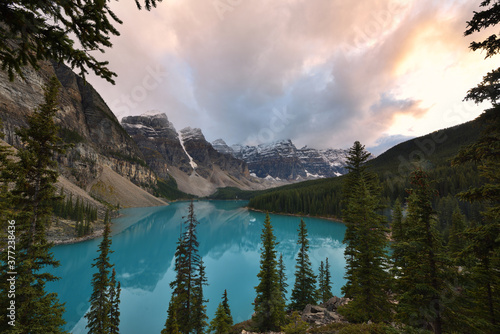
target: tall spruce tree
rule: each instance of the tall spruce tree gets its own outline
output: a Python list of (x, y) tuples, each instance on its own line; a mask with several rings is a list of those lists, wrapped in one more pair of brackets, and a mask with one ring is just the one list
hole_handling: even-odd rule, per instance
[(349, 245), (351, 252), (346, 258), (347, 265), (345, 277), (348, 283), (341, 289), (344, 293), (348, 291), (350, 297), (354, 299), (348, 304), (339, 310), (347, 319), (353, 322), (364, 322), (368, 321), (377, 322), (389, 321), (391, 317), (391, 305), (389, 298), (390, 277), (387, 271), (388, 267), (388, 256), (386, 250), (388, 243), (386, 235), (387, 231), (383, 224), (384, 220), (377, 212), (378, 199), (372, 195), (362, 176), (354, 188), (353, 196), (349, 201), (344, 217), (344, 221), (354, 228), (352, 232), (354, 236)]
[(354, 299), (340, 311), (350, 320), (354, 322), (364, 322), (370, 320), (374, 322), (386, 321), (390, 319), (391, 305), (388, 299), (388, 294), (390, 283), (390, 277), (387, 271), (388, 265), (388, 256), (386, 250), (388, 244), (383, 217), (376, 212), (381, 208), (379, 197), (380, 189), (375, 174), (366, 170), (366, 162), (371, 154), (366, 152), (363, 145), (356, 141), (349, 151), (347, 168), (349, 171), (343, 185), (343, 200), (344, 204), (343, 219), (346, 225), (346, 230), (343, 242), (347, 246), (344, 253), (346, 260), (346, 284), (341, 288), (345, 296)]
[[(468, 240), (468, 244), (463, 253), (463, 257), (476, 259), (468, 267), (466, 273), (470, 273), (467, 284), (469, 288), (465, 291), (466, 297), (474, 303), (471, 307), (474, 311), (471, 318), (475, 319), (480, 330), (486, 333), (496, 333), (500, 331), (500, 299), (498, 291), (500, 290), (500, 233), (500, 85), (500, 67), (494, 69), (483, 77), (483, 81), (469, 91), (465, 98), (478, 104), (488, 101), (491, 103), (491, 108), (486, 109), (480, 117), (486, 125), (476, 142), (462, 149), (453, 161), (454, 166), (472, 162), (478, 166), (479, 173), (484, 181), (480, 186), (472, 188), (460, 194), (458, 198), (470, 202), (478, 202), (487, 206), (482, 215), (482, 220), (475, 225), (468, 228), (464, 233), (464, 237)], [(480, 3), (483, 10), (474, 12), (472, 19), (468, 21), (465, 36), (499, 25), (500, 19), (500, 5), (499, 1), (485, 0)], [(500, 37), (496, 34), (492, 34), (482, 41), (478, 42), (471, 42), (470, 49), (474, 51), (486, 51), (486, 59), (500, 54)]]
[(300, 247), (297, 257), (294, 288), (292, 290), (290, 308), (292, 310), (302, 311), (307, 304), (316, 304), (316, 280), (309, 257), (309, 243), (306, 225), (303, 219), (301, 219), (298, 230), (299, 234), (297, 243)]
[[(18, 161), (14, 164), (15, 176), (15, 186), (8, 201), (10, 207), (9, 226), (14, 226), (7, 240), (13, 241), (10, 236), (15, 235), (15, 264), (8, 256), (13, 254), (6, 251), (1, 252), (0, 295), (0, 305), (3, 311), (0, 315), (0, 333), (63, 333), (62, 327), (65, 323), (62, 317), (65, 308), (59, 302), (55, 293), (46, 293), (45, 284), (59, 279), (45, 271), (47, 267), (57, 267), (59, 263), (50, 252), (51, 245), (46, 238), (46, 229), (50, 221), (53, 203), (57, 199), (55, 184), (58, 176), (56, 163), (53, 158), (55, 153), (61, 153), (65, 150), (57, 134), (58, 130), (54, 122), (57, 109), (58, 91), (60, 84), (54, 76), (44, 88), (44, 103), (34, 112), (27, 117), (28, 128), (19, 129), (18, 134), (24, 146), (17, 151)], [(15, 298), (9, 298), (9, 279), (14, 277), (16, 285)], [(7, 309), (13, 301), (15, 302), (15, 320), (7, 317)], [(1, 162), (6, 162), (4, 153)]]
[(332, 289), (331, 287), (332, 283), (330, 270), (330, 266), (328, 256), (325, 261), (324, 285), (323, 292), (323, 301), (326, 302), (331, 298), (333, 297)]
[[(342, 195), (343, 217), (349, 205), (351, 199), (356, 200), (356, 187), (358, 187), (361, 179), (363, 179), (365, 184), (373, 193), (377, 189), (376, 178), (373, 173), (366, 171), (366, 164), (371, 154), (365, 150), (365, 146), (358, 141), (356, 141), (350, 149), (347, 158), (347, 162), (346, 169), (349, 171), (345, 178), (342, 188)], [(345, 220), (346, 228), (343, 243), (347, 246), (344, 253), (347, 261), (346, 266), (346, 271), (349, 272), (352, 270), (351, 265), (353, 264), (354, 258), (353, 258), (358, 251), (354, 248), (357, 244), (355, 231), (359, 222), (351, 219)], [(342, 291), (346, 297), (353, 297), (350, 289), (353, 283), (348, 279), (345, 284)]]
[[(188, 206), (188, 214), (184, 223), (186, 230), (179, 239), (177, 249), (175, 255), (175, 263), (176, 279), (169, 284), (173, 290), (171, 300), (169, 304), (168, 315), (163, 333), (174, 333), (177, 327), (180, 333), (189, 333), (193, 332), (200, 333), (205, 329), (207, 317), (205, 305), (206, 301), (203, 297), (203, 286), (206, 285), (205, 268), (201, 259), (198, 253), (199, 242), (197, 241), (196, 228), (199, 223), (196, 218), (193, 201)], [(170, 318), (175, 315), (175, 319)]]
[(278, 244), (274, 235), (269, 215), (266, 215), (261, 236), (262, 246), (261, 250), (260, 271), (257, 276), (259, 279), (259, 283), (255, 288), (257, 295), (255, 299), (254, 306), (255, 313), (251, 320), (258, 331), (279, 331), (281, 327), (285, 322), (285, 305), (280, 288), (276, 256), (276, 245)]
[(404, 256), (396, 273), (398, 278), (398, 317), (405, 324), (432, 330), (436, 333), (443, 333), (445, 316), (449, 307), (448, 299), (449, 295), (447, 280), (449, 273), (449, 263), (446, 258), (440, 235), (436, 228), (436, 219), (431, 203), (432, 197), (437, 195), (430, 182), (427, 173), (418, 168), (412, 173), (410, 195), (408, 199), (407, 231), (405, 237)]
[(111, 283), (110, 272), (113, 266), (110, 261), (109, 254), (113, 252), (110, 248), (111, 244), (110, 231), (110, 225), (109, 221), (105, 221), (105, 227), (102, 240), (98, 248), (98, 257), (94, 259), (92, 266), (96, 268), (97, 272), (93, 274), (92, 284), (93, 290), (90, 299), (90, 309), (86, 315), (87, 321), (88, 334), (100, 334), (109, 333), (112, 327), (111, 315), (113, 308), (111, 299), (111, 295), (114, 288)]

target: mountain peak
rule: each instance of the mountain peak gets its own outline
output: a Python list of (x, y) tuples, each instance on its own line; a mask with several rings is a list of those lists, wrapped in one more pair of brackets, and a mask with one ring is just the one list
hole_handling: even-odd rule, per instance
[(179, 131), (180, 132), (184, 141), (193, 140), (201, 140), (206, 141), (204, 136), (200, 128), (196, 128), (186, 127)]
[(166, 113), (162, 112), (158, 110), (148, 110), (140, 115), (140, 116), (147, 117), (154, 117), (167, 118), (167, 117)]

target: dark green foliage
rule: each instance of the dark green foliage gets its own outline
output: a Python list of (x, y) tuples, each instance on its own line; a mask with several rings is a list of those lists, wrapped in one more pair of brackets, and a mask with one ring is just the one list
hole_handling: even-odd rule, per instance
[[(500, 226), (500, 106), (499, 102), (500, 94), (500, 68), (495, 68), (483, 77), (483, 81), (469, 91), (465, 99), (470, 100), (478, 104), (487, 101), (491, 103), (492, 107), (488, 109), (477, 119), (486, 124), (479, 138), (473, 143), (462, 149), (453, 161), (454, 165), (460, 167), (468, 163), (474, 163), (477, 167), (480, 175), (484, 182), (474, 186), (459, 194), (460, 199), (473, 203), (482, 203), (484, 207), (481, 213), (482, 220), (466, 229), (462, 236), (468, 243), (459, 255), (459, 263), (467, 265), (462, 276), (467, 287), (465, 291), (463, 300), (468, 301), (468, 307), (464, 307), (464, 312), (468, 318), (471, 332), (496, 333), (500, 332), (500, 300), (498, 291), (500, 286)], [(484, 9), (475, 13), (471, 20), (467, 22), (466, 36), (493, 26), (497, 26), (500, 21), (500, 5), (499, 1), (483, 0), (480, 5)], [(500, 41), (497, 35), (493, 34), (481, 42), (472, 41), (469, 49), (474, 50), (486, 51), (486, 58), (491, 57), (500, 53)]]
[[(127, 161), (134, 164), (137, 164), (143, 167), (148, 167), (147, 163), (142, 159), (136, 156), (129, 155), (118, 151), (108, 151), (108, 156), (114, 157), (114, 158)], [(120, 124), (120, 128), (122, 128), (121, 126)]]
[(217, 308), (214, 319), (211, 321), (209, 329), (211, 333), (220, 334), (226, 334), (230, 332), (231, 327), (229, 324), (228, 317), (222, 305), (222, 303), (220, 303)]
[(266, 215), (261, 237), (262, 245), (261, 251), (260, 270), (257, 276), (259, 279), (259, 283), (255, 288), (257, 295), (255, 299), (254, 306), (255, 313), (252, 319), (252, 321), (257, 330), (262, 331), (279, 331), (285, 320), (285, 305), (280, 288), (279, 279), (279, 275), (277, 267), (276, 252), (275, 248), (277, 244), (273, 231), (269, 215)]
[(406, 219), (406, 231), (404, 241), (399, 245), (404, 248), (403, 257), (400, 261), (400, 267), (396, 269), (398, 293), (398, 317), (405, 324), (428, 329), (432, 328), (435, 333), (442, 333), (446, 326), (445, 314), (449, 311), (451, 298), (448, 283), (450, 275), (449, 261), (446, 257), (441, 238), (436, 228), (435, 216), (431, 204), (432, 197), (436, 195), (430, 184), (428, 176), (423, 170), (416, 170), (412, 175), (411, 181), (412, 187), (408, 203), (408, 215)]
[(466, 246), (468, 241), (464, 237), (464, 233), (466, 226), (465, 216), (460, 212), (458, 208), (453, 212), (451, 225), (448, 245), (448, 249), (450, 256), (454, 259), (458, 258), (460, 253), (464, 250)]
[(174, 178), (170, 177), (168, 180), (164, 180), (158, 179), (156, 187), (154, 194), (155, 196), (162, 197), (166, 198), (170, 200), (187, 199), (192, 199), (197, 197), (193, 195), (185, 193), (179, 190), (176, 182)]
[(280, 289), (282, 296), (283, 299), (286, 303), (287, 298), (286, 296), (288, 292), (287, 289), (288, 285), (286, 281), (287, 281), (285, 264), (284, 263), (282, 254), (280, 254), (280, 257), (278, 263), (278, 269), (279, 281)]
[(233, 321), (229, 307), (227, 296), (227, 291), (225, 290), (222, 298), (222, 302), (218, 306), (215, 315), (214, 319), (211, 321), (209, 331), (218, 334), (225, 334), (229, 333), (233, 324)]
[(74, 204), (73, 201), (72, 194), (64, 200), (63, 188), (61, 188), (59, 197), (54, 203), (54, 215), (58, 217), (75, 221), (75, 233), (78, 238), (92, 233), (91, 223), (96, 221), (98, 217), (98, 211), (96, 207), (92, 206), (89, 203), (85, 204), (79, 197)]
[(284, 326), (281, 330), (287, 334), (304, 334), (306, 333), (309, 326), (306, 322), (302, 320), (300, 314), (296, 311), (294, 311), (291, 316), (288, 325)]
[(348, 241), (345, 252), (346, 262), (346, 283), (342, 288), (342, 292), (354, 300), (339, 310), (347, 319), (353, 322), (364, 322), (369, 321), (378, 322), (390, 320), (391, 306), (388, 295), (390, 283), (390, 278), (387, 271), (388, 258), (386, 251), (388, 244), (386, 236), (386, 230), (383, 224), (383, 218), (376, 213), (377, 201), (366, 186), (362, 178), (353, 192), (353, 196), (347, 205), (344, 221), (350, 230), (350, 234), (346, 233), (344, 242)]
[(383, 217), (376, 212), (380, 206), (378, 197), (376, 197), (379, 188), (374, 174), (367, 171), (365, 164), (369, 155), (359, 142), (355, 142), (348, 157), (348, 166), (349, 174), (345, 177), (344, 191), (345, 197), (344, 201), (346, 208), (344, 215), (344, 221), (347, 226), (343, 242), (347, 245), (344, 253), (346, 260), (346, 284), (341, 288), (346, 297), (353, 298), (351, 302), (339, 310), (347, 319), (353, 322), (364, 322), (369, 321), (378, 322), (390, 320), (391, 307), (388, 297), (390, 278), (388, 272), (388, 257), (386, 251), (388, 244)]
[(308, 253), (309, 249), (309, 242), (307, 232), (306, 225), (303, 219), (301, 219), (298, 232), (299, 232), (297, 244), (301, 246), (300, 247), (297, 258), (295, 277), (295, 281), (291, 296), (291, 302), (289, 306), (290, 310), (295, 310), (302, 311), (307, 304), (316, 304), (316, 276), (314, 275)]
[[(56, 0), (48, 2), (44, 1), (15, 0), (0, 3), (0, 15), (2, 22), (0, 26), (0, 60), (3, 70), (7, 70), (10, 80), (14, 80), (14, 72), (22, 76), (22, 67), (29, 65), (38, 70), (40, 60), (54, 60), (60, 63), (65, 62), (78, 69), (84, 78), (90, 69), (98, 76), (114, 84), (113, 77), (117, 75), (109, 70), (107, 61), (99, 61), (88, 51), (97, 51), (104, 52), (104, 48), (112, 48), (111, 37), (120, 35), (113, 24), (122, 23), (109, 7), (108, 1), (74, 1)], [(148, 10), (160, 0), (145, 0), (144, 2)], [(136, 4), (140, 8), (139, 0), (135, 0)]]
[(319, 269), (318, 282), (318, 289), (317, 293), (319, 301), (322, 303), (328, 302), (327, 301), (334, 296), (333, 295), (331, 290), (331, 286), (332, 282), (331, 281), (330, 266), (327, 257), (325, 262), (321, 261)]
[[(175, 264), (176, 278), (170, 285), (173, 291), (168, 311), (168, 316), (162, 333), (172, 333), (177, 330), (182, 333), (202, 333), (207, 323), (205, 300), (203, 296), (203, 286), (206, 285), (205, 268), (201, 259), (198, 253), (198, 244), (196, 233), (196, 227), (199, 223), (196, 219), (193, 202), (191, 201), (187, 218), (185, 222), (186, 230), (180, 238), (175, 255)], [(175, 316), (175, 319), (170, 318)]]
[(75, 144), (87, 141), (85, 139), (81, 134), (74, 130), (68, 128), (62, 127), (59, 130), (59, 136), (61, 137), (62, 141), (68, 144)]
[(103, 237), (98, 249), (98, 257), (94, 259), (93, 267), (97, 268), (97, 272), (93, 274), (92, 285), (93, 291), (89, 301), (90, 303), (90, 309), (85, 316), (87, 319), (87, 324), (86, 326), (89, 330), (88, 334), (98, 334), (109, 333), (112, 327), (111, 316), (113, 308), (111, 297), (112, 293), (116, 297), (110, 278), (110, 271), (113, 266), (110, 262), (109, 255), (112, 251), (110, 248), (111, 244), (110, 231), (110, 225), (108, 221), (106, 221)]
[[(28, 128), (19, 129), (18, 134), (24, 146), (17, 151), (18, 161), (12, 165), (6, 160), (5, 151), (2, 157), (2, 164), (7, 163), (7, 167), (15, 171), (14, 178), (15, 185), (5, 204), (10, 206), (9, 213), (10, 226), (15, 226), (9, 229), (16, 237), (15, 244), (8, 243), (9, 248), (1, 253), (0, 290), (0, 305), (3, 311), (11, 306), (11, 301), (15, 300), (16, 316), (12, 326), (8, 324), (7, 311), (0, 313), (0, 333), (63, 333), (62, 327), (65, 323), (62, 317), (65, 308), (59, 302), (56, 294), (45, 292), (45, 283), (59, 279), (43, 270), (48, 267), (57, 267), (59, 263), (50, 252), (51, 244), (47, 242), (45, 233), (52, 214), (52, 204), (57, 197), (54, 185), (58, 176), (56, 162), (52, 160), (53, 154), (65, 152), (60, 142), (54, 120), (57, 109), (57, 100), (59, 84), (56, 78), (52, 78), (44, 89), (44, 102), (36, 111), (27, 117)], [(9, 280), (15, 275), (16, 285), (15, 298), (9, 298)], [(13, 255), (6, 250), (15, 250), (15, 263), (10, 262), (8, 255)], [(15, 271), (18, 275), (8, 274)]]

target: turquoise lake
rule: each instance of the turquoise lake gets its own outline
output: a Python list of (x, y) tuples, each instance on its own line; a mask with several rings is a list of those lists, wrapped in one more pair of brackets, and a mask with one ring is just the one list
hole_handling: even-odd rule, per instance
[[(188, 202), (177, 202), (165, 207), (139, 208), (121, 210), (122, 217), (113, 220), (111, 263), (115, 264), (118, 279), (122, 286), (120, 310), (121, 314), (120, 334), (140, 334), (159, 333), (164, 326), (171, 293), (169, 284), (174, 278), (174, 254), (183, 217), (187, 215)], [(207, 314), (211, 321), (223, 292), (227, 288), (229, 302), (235, 323), (251, 319), (260, 258), (260, 238), (265, 214), (245, 209), (246, 201), (198, 201), (194, 203), (196, 217), (200, 223), (197, 230), (200, 254), (204, 260), (209, 286), (204, 288), (205, 297), (209, 299)], [(51, 272), (62, 278), (54, 283), (47, 284), (47, 290), (57, 292), (61, 302), (66, 303), (65, 319), (67, 323), (65, 328), (73, 333), (85, 333), (86, 320), (83, 316), (88, 310), (92, 276), (95, 271), (91, 266), (97, 256), (97, 249), (101, 238), (80, 243), (56, 246), (51, 250), (62, 265)], [(328, 257), (333, 284), (333, 293), (339, 296), (341, 287), (344, 283), (343, 277), (345, 264), (343, 238), (346, 229), (343, 224), (320, 219), (305, 218), (310, 242), (310, 258), (316, 274), (321, 261)], [(301, 217), (270, 215), (275, 234), (279, 243), (276, 251), (283, 254), (289, 286), (289, 296), (294, 283), (295, 259), (299, 248), (296, 234)]]

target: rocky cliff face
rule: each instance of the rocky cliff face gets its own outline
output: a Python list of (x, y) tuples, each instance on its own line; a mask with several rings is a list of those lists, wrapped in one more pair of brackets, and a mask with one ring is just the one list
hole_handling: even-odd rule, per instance
[(147, 188), (155, 184), (156, 177), (144, 162), (144, 156), (135, 143), (123, 129), (114, 115), (96, 91), (87, 83), (66, 66), (53, 63), (47, 62), (41, 64), (41, 68), (38, 72), (28, 68), (24, 71), (25, 79), (17, 78), (14, 82), (10, 82), (5, 72), (0, 71), (0, 117), (3, 123), (3, 131), (5, 135), (5, 141), (15, 147), (19, 145), (19, 139), (15, 133), (18, 128), (26, 125), (26, 116), (35, 110), (38, 105), (43, 102), (43, 87), (50, 77), (56, 76), (62, 84), (59, 98), (60, 106), (56, 118), (56, 122), (60, 127), (60, 135), (64, 141), (75, 145), (64, 154), (56, 157), (59, 163), (61, 173), (71, 182), (88, 192), (92, 192), (92, 188), (100, 177), (104, 168), (109, 168), (115, 173)]
[(347, 150), (337, 149), (318, 150), (313, 148), (304, 147), (298, 150), (291, 140), (283, 140), (268, 144), (263, 144), (256, 146), (250, 146), (234, 145), (229, 147), (221, 138), (212, 143), (214, 148), (226, 154), (230, 154), (247, 162), (250, 172), (261, 178), (271, 177), (276, 179), (287, 180), (296, 180), (326, 177), (333, 177), (341, 175), (346, 172), (345, 165)]
[(225, 154), (218, 151), (207, 141), (200, 129), (187, 127), (178, 132), (165, 114), (154, 111), (150, 111), (139, 116), (129, 116), (122, 119), (122, 126), (136, 142), (148, 164), (158, 176), (165, 179), (171, 177), (175, 178), (180, 190), (202, 196), (213, 193), (217, 187), (234, 186), (247, 189), (252, 188), (252, 181), (249, 174), (247, 164), (243, 161), (229, 154)]
[(152, 113), (139, 116), (130, 116), (122, 118), (122, 123), (123, 127), (134, 140), (140, 149), (147, 163), (155, 172), (160, 177), (164, 179), (168, 178), (168, 170), (169, 166), (176, 166), (182, 171), (186, 173), (191, 173), (192, 169), (189, 163), (189, 158), (182, 146), (180, 142), (178, 133), (171, 122), (169, 122), (167, 116), (161, 113)]

